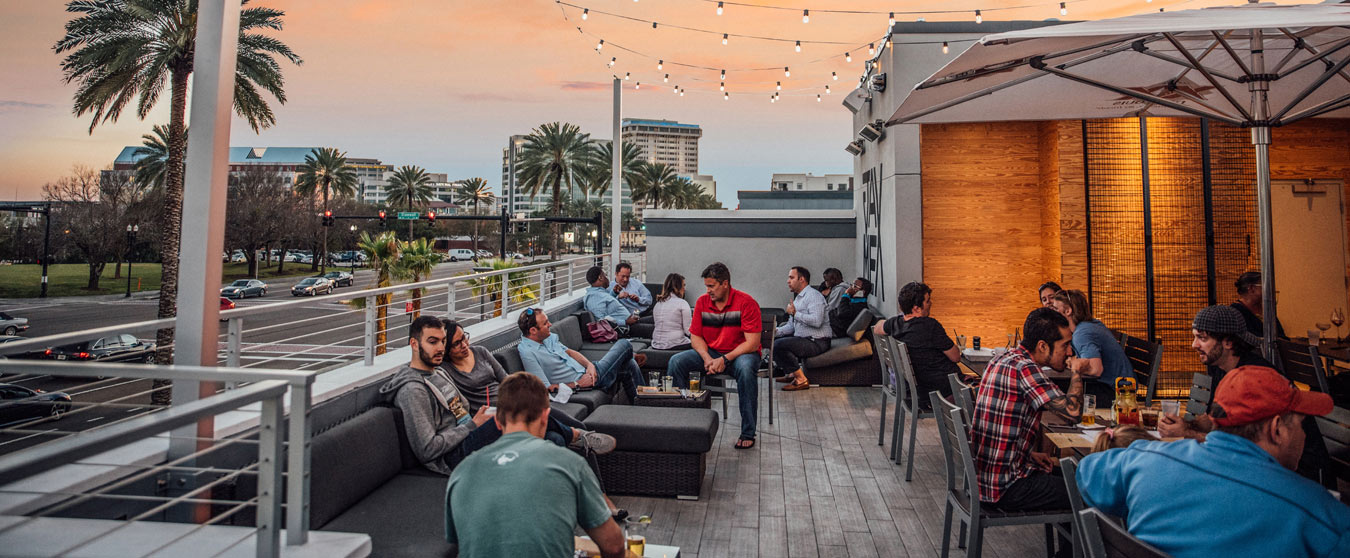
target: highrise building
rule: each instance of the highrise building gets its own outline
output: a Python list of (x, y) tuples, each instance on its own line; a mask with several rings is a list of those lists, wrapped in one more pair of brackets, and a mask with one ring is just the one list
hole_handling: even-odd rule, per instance
[(387, 197), (387, 175), (395, 170), (393, 166), (384, 164), (379, 159), (363, 158), (348, 158), (348, 165), (356, 172), (358, 184), (357, 198), (368, 203), (383, 204)]
[(667, 120), (625, 119), (621, 122), (621, 137), (624, 142), (631, 142), (641, 149), (647, 161), (651, 163), (664, 163), (673, 167), (679, 176), (691, 178), (698, 174), (698, 143), (703, 131), (698, 125), (681, 123)]
[(531, 196), (520, 189), (516, 175), (516, 168), (519, 163), (520, 152), (526, 141), (526, 135), (511, 135), (508, 141), (508, 146), (502, 149), (502, 189), (499, 201), (507, 206), (508, 212), (513, 215), (517, 213), (528, 213), (549, 208), (551, 204), (551, 196), (541, 192), (535, 196)]
[(770, 191), (853, 191), (853, 176), (849, 174), (828, 174), (821, 176), (817, 176), (810, 173), (774, 173), (771, 178)]

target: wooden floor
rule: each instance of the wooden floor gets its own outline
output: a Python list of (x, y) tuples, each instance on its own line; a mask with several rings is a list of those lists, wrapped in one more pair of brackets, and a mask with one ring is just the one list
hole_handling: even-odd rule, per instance
[[(679, 546), (683, 558), (778, 556), (807, 557), (938, 557), (941, 547), (945, 481), (941, 451), (933, 418), (919, 421), (913, 481), (904, 481), (905, 467), (888, 462), (892, 406), (888, 406), (886, 447), (877, 446), (880, 388), (817, 388), (793, 393), (775, 392), (775, 424), (768, 425), (764, 383), (761, 379), (759, 435), (755, 449), (734, 450), (740, 422), (733, 396), (708, 460), (708, 468), (699, 501), (617, 496), (614, 501), (635, 516), (648, 513), (653, 519), (645, 534), (651, 543)], [(983, 557), (1045, 557), (1043, 531), (1039, 525), (986, 529)], [(954, 527), (951, 556), (965, 556), (964, 551), (956, 548)], [(721, 403), (714, 399), (713, 408), (720, 413)]]

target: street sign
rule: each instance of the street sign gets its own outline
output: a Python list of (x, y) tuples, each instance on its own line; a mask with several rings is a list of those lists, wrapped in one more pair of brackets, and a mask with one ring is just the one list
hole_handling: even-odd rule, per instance
[(414, 303), (412, 302), (405, 302), (405, 313), (412, 313), (414, 310)]
[(398, 220), (419, 220), (422, 215), (418, 212), (398, 212), (397, 216)]

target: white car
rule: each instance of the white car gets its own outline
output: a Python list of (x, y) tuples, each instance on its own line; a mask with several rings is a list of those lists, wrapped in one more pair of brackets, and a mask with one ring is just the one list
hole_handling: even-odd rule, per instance
[(466, 261), (476, 261), (477, 257), (473, 251), (469, 249), (452, 249), (447, 252), (446, 256), (451, 262)]
[(480, 249), (476, 252), (479, 258), (492, 258), (494, 255), (494, 253), (488, 250), (484, 249)]

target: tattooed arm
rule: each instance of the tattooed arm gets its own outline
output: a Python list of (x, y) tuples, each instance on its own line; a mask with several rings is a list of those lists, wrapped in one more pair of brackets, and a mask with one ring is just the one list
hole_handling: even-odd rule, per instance
[(1075, 373), (1071, 376), (1068, 393), (1064, 395), (1058, 395), (1046, 403), (1044, 410), (1048, 410), (1065, 419), (1076, 423), (1081, 419), (1084, 390), (1085, 390), (1082, 378), (1079, 374)]

